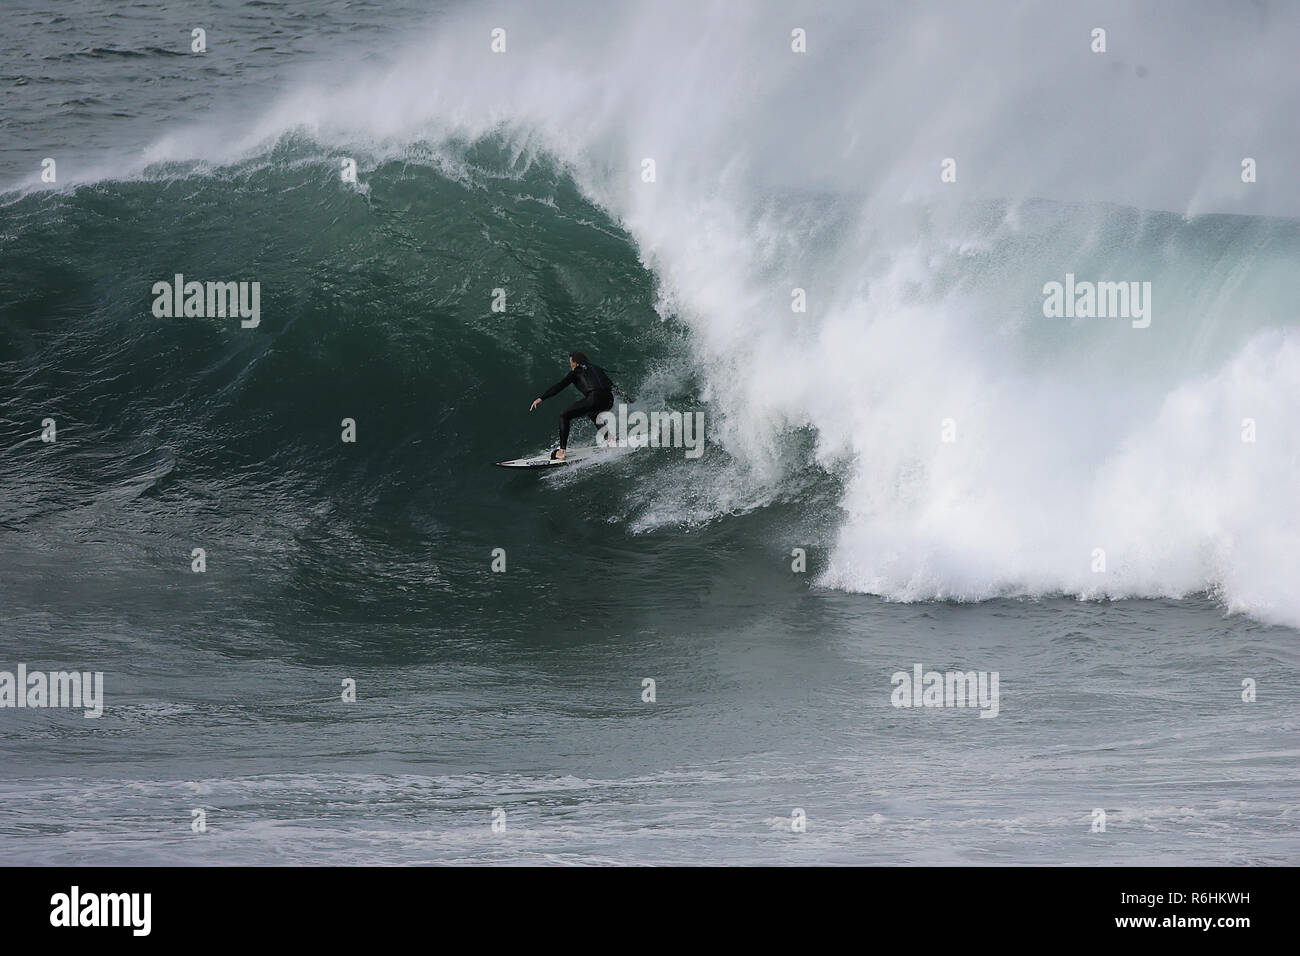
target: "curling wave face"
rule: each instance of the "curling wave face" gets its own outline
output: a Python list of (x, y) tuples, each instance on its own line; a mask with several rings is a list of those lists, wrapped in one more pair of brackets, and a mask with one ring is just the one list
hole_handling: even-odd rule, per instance
[[(1045, 4), (996, 23), (957, 4), (923, 13), (885, 8), (866, 13), (813, 7), (803, 21), (721, 5), (643, 4), (608, 10), (504, 5), (451, 10), (381, 62), (306, 75), (253, 117), (180, 126), (71, 192), (7, 195), (0, 257), (10, 320), (6, 363), (26, 404), (67, 402), (90, 430), (130, 451), (112, 464), (74, 459), (41, 479), (84, 483), (107, 466), (128, 486), (161, 455), (217, 495), (233, 472), (310, 521), (311, 502), (358, 493), (398, 514), (414, 489), (432, 487), (476, 523), (497, 520), (442, 458), (489, 461), (537, 440), (503, 383), (547, 384), (570, 343), (587, 342), (645, 405), (705, 407), (712, 451), (701, 462), (632, 469), (602, 513), (630, 531), (689, 526), (798, 499), (807, 520), (766, 545), (786, 551), (809, 529), (828, 527), (819, 584), (906, 601), (1065, 593), (1090, 598), (1214, 593), (1228, 609), (1300, 625), (1299, 342), (1292, 271), (1300, 230), (1297, 200), (1274, 181), (1252, 189), (1235, 176), (1237, 157), (1198, 148), (1209, 125), (1218, 143), (1247, 128), (1281, 129), (1282, 96), (1222, 88), (1212, 63), (1187, 76), (1186, 53), (1157, 12), (1116, 8), (1108, 22), (1146, 39), (1142, 64), (1094, 58), (1081, 23), (1077, 65), (1063, 72), (1035, 38)], [(262, 280), (265, 334), (242, 337), (233, 325), (147, 318), (149, 284), (178, 272), (197, 278)], [(1044, 316), (1045, 284), (1078, 281), (1150, 283), (1149, 317)], [(1297, 24), (1223, 18), (1221, 57), (1250, 54), (1263, 70), (1282, 61)], [(379, 432), (342, 471), (328, 433), (349, 413)], [(340, 157), (359, 161), (360, 187), (339, 181)], [(487, 312), (493, 288), (509, 289), (508, 313)], [(792, 27), (808, 30), (808, 54), (790, 51)], [(310, 491), (285, 487), (284, 474), (312, 474)], [(301, 409), (325, 402), (320, 421), (305, 428)], [(427, 525), (454, 535), (454, 508)], [(6, 477), (11, 489), (39, 474), (18, 467)], [(940, 182), (941, 160), (955, 158), (956, 182)], [(1294, 145), (1280, 140), (1251, 147), (1279, 156)], [(505, 29), (505, 52), (491, 52), (491, 31)]]

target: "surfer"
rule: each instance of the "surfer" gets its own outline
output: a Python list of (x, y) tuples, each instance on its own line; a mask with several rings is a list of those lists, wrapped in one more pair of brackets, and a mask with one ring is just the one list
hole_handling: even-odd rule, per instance
[(599, 413), (613, 409), (613, 384), (603, 369), (591, 363), (582, 351), (573, 351), (569, 356), (571, 372), (533, 401), (529, 410), (533, 411), (544, 400), (557, 394), (570, 385), (577, 387), (583, 394), (582, 398), (565, 409), (560, 416), (560, 437), (559, 448), (552, 452), (552, 459), (565, 460), (566, 451), (571, 419), (583, 416), (590, 418), (595, 423)]

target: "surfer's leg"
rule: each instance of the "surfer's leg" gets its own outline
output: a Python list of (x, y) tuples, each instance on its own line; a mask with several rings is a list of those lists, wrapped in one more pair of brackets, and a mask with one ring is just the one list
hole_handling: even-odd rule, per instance
[(596, 424), (596, 417), (599, 413), (612, 409), (614, 399), (610, 390), (594, 391), (575, 402), (561, 413), (560, 436), (560, 450), (566, 450), (571, 420), (578, 417), (588, 417)]
[(591, 405), (589, 397), (584, 397), (565, 409), (560, 416), (560, 439), (559, 448), (562, 450), (566, 449), (570, 428), (570, 423), (573, 418), (585, 416), (591, 412)]
[(567, 448), (567, 444), (570, 427), (570, 409), (566, 409), (560, 414), (559, 449), (563, 450)]
[(613, 405), (613, 396), (610, 390), (593, 392), (589, 397), (590, 407), (587, 416), (592, 422), (597, 432), (597, 443), (599, 446), (600, 423), (598, 419), (601, 414), (612, 409)]

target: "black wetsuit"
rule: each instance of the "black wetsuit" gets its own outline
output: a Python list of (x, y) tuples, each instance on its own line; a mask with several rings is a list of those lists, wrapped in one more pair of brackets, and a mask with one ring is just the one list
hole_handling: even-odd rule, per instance
[(571, 419), (584, 416), (590, 418), (594, 423), (601, 412), (613, 409), (613, 384), (602, 368), (593, 364), (578, 365), (566, 377), (543, 393), (541, 398), (545, 400), (557, 394), (570, 385), (574, 385), (583, 393), (583, 397), (562, 412), (560, 418), (560, 448), (566, 449)]

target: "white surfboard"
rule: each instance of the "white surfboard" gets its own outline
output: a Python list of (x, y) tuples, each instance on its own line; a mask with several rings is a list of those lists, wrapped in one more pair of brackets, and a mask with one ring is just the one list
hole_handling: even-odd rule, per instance
[(548, 468), (566, 465), (589, 459), (593, 455), (603, 453), (611, 449), (596, 446), (567, 448), (566, 458), (562, 460), (550, 459), (549, 454), (540, 456), (498, 462), (494, 463), (500, 467), (528, 469)]

